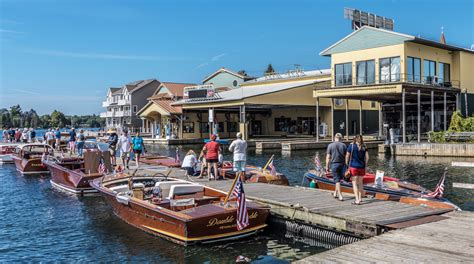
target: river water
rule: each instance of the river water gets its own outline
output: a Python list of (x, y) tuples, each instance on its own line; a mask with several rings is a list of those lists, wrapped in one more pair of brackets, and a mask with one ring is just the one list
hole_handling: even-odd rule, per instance
[[(16, 172), (14, 165), (0, 165), (1, 192), (0, 199), (0, 262), (32, 262), (45, 261), (68, 262), (72, 261), (89, 262), (115, 262), (119, 261), (136, 262), (179, 263), (234, 263), (237, 256), (241, 255), (252, 259), (254, 263), (285, 263), (324, 251), (333, 246), (322, 243), (309, 243), (300, 238), (289, 235), (275, 228), (269, 228), (258, 236), (232, 242), (199, 246), (183, 247), (145, 233), (128, 225), (116, 217), (101, 197), (88, 197), (80, 198), (53, 189), (49, 182), (49, 177), (36, 175), (22, 176)], [(400, 158), (386, 157), (371, 153), (370, 169), (384, 169), (387, 175), (399, 177), (431, 188), (435, 186), (445, 166), (449, 166), (451, 159)], [(254, 150), (250, 150), (248, 163), (262, 166), (273, 153), (277, 169), (287, 175), (292, 185), (300, 185), (303, 173), (312, 166), (312, 156), (315, 151), (299, 151), (286, 156), (278, 152), (267, 152), (257, 155)], [(452, 189), (452, 182), (474, 183), (474, 168), (450, 168), (446, 183), (445, 196), (465, 210), (474, 210), (474, 190)], [(177, 147), (149, 147), (150, 152), (174, 156)], [(198, 146), (182, 146), (179, 151), (183, 153), (190, 148), (198, 150)], [(226, 159), (230, 158), (229, 152), (225, 154)]]

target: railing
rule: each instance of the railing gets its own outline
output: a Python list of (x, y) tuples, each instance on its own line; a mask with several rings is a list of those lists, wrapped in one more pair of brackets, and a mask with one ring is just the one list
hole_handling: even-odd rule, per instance
[(378, 76), (380, 78), (375, 78), (375, 76), (364, 76), (352, 77), (352, 75), (337, 75), (335, 79), (333, 79), (333, 87), (356, 86), (361, 86), (378, 84), (401, 83), (407, 83), (423, 85), (427, 85), (435, 87), (449, 88), (453, 87), (458, 88), (460, 87), (460, 81), (456, 80), (447, 80), (443, 78), (436, 76), (428, 76), (420, 75), (404, 74), (396, 73), (394, 74), (382, 74)]
[(121, 99), (117, 101), (117, 104), (120, 105), (128, 105), (130, 104), (130, 100), (126, 99)]

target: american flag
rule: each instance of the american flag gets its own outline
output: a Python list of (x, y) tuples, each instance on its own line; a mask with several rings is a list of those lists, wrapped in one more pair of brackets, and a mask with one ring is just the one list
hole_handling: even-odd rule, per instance
[(322, 170), (322, 167), (321, 162), (319, 156), (319, 154), (316, 154), (314, 158), (314, 161), (317, 172), (318, 171)]
[(444, 192), (444, 184), (447, 172), (445, 170), (445, 172), (438, 183), (434, 191), (429, 193), (425, 195), (423, 195), (423, 197), (430, 198), (440, 198), (443, 196)]
[(103, 158), (101, 158), (99, 163), (98, 172), (102, 174), (107, 174), (108, 172), (108, 170), (106, 166)]
[(118, 173), (124, 172), (123, 171), (123, 169), (121, 165), (117, 165), (116, 169), (115, 167), (115, 172)]
[(243, 229), (249, 225), (249, 221), (247, 209), (246, 204), (246, 200), (242, 182), (240, 178), (241, 177), (237, 177), (237, 181), (232, 193), (233, 196), (237, 197), (237, 228), (239, 231)]
[(180, 149), (176, 148), (175, 161), (175, 163), (179, 163), (180, 161), (179, 150)]
[(268, 166), (269, 167), (271, 171), (270, 170), (271, 175), (274, 175), (274, 177), (277, 173), (275, 165), (273, 163), (273, 157), (272, 159)]

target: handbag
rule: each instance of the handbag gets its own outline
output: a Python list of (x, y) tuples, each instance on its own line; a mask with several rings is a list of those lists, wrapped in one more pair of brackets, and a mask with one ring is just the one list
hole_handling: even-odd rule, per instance
[(346, 182), (350, 182), (351, 178), (351, 175), (352, 177), (349, 167), (350, 169), (350, 163), (352, 159), (352, 156), (354, 148), (353, 144), (351, 143), (352, 146), (349, 160), (348, 164), (346, 164), (346, 170), (344, 174), (344, 179)]

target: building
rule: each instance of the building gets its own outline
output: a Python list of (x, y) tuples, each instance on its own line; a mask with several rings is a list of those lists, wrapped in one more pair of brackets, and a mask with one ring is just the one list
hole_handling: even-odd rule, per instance
[(166, 139), (173, 139), (182, 138), (182, 135), (193, 128), (186, 127), (186, 123), (183, 124), (182, 108), (179, 106), (174, 106), (172, 105), (175, 101), (183, 99), (185, 87), (193, 86), (196, 84), (186, 83), (162, 82), (152, 95), (147, 98), (147, 104), (142, 107), (136, 114), (141, 118), (141, 132), (151, 134), (151, 138)]
[(142, 126), (142, 122), (136, 113), (148, 103), (147, 98), (153, 95), (161, 83), (155, 79), (151, 79), (149, 80), (141, 80), (129, 83), (119, 88), (109, 88), (106, 100), (102, 102), (102, 106), (107, 110), (101, 113), (100, 117), (106, 118), (106, 128), (128, 129), (133, 130)]
[(365, 26), (350, 34), (321, 52), (320, 56), (331, 56), (331, 76), (329, 85), (321, 84), (316, 87), (313, 94), (317, 100), (330, 98), (342, 101), (349, 99), (358, 100), (376, 101), (381, 103), (380, 119), (378, 129), (381, 135), (383, 130), (393, 129), (394, 134), (400, 133), (403, 142), (416, 138), (419, 142), (427, 131), (442, 131), (447, 129), (450, 117), (456, 109), (461, 110), (464, 115), (472, 115), (474, 103), (474, 51), (472, 50), (379, 28)]
[(225, 87), (230, 89), (234, 89), (239, 88), (242, 83), (255, 78), (243, 75), (222, 67), (215, 72), (206, 77), (202, 81), (202, 85), (213, 85), (214, 88)]

